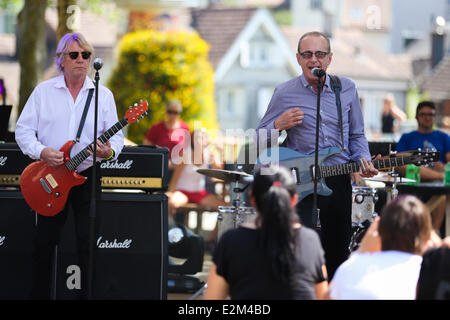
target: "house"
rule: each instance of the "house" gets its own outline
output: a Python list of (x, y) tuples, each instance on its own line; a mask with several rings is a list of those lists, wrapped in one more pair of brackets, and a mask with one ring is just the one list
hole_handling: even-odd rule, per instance
[(301, 71), (296, 60), (295, 53), (292, 49), (268, 10), (261, 8), (210, 7), (206, 9), (192, 11), (192, 26), (210, 46), (209, 59), (215, 71), (216, 100), (219, 125), (222, 130), (231, 129), (243, 129), (256, 128), (265, 111), (276, 86), (285, 81), (298, 75)]

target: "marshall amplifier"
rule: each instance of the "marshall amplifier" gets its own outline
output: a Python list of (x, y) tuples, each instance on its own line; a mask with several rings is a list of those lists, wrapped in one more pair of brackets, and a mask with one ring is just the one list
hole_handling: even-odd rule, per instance
[(22, 153), (22, 152), (16, 143), (0, 143), (0, 186), (19, 186), (20, 182), (20, 176), (25, 167), (33, 161), (32, 159)]
[(152, 191), (167, 190), (168, 184), (168, 167), (169, 149), (153, 146), (125, 146), (119, 156), (115, 161), (106, 161), (101, 163), (102, 184), (102, 188), (106, 189), (110, 188), (117, 189), (138, 189)]
[[(94, 245), (96, 250), (94, 264), (93, 298), (104, 300), (140, 300), (144, 299), (161, 300), (167, 299), (168, 235), (167, 216), (167, 197), (163, 194), (149, 194), (142, 191), (134, 193), (127, 189), (126, 192), (103, 191), (97, 212), (97, 232)], [(68, 300), (79, 299), (81, 292), (81, 273), (77, 254), (75, 238), (75, 226), (72, 212), (70, 212), (61, 234), (61, 242), (58, 248), (57, 261), (57, 274), (56, 299)]]

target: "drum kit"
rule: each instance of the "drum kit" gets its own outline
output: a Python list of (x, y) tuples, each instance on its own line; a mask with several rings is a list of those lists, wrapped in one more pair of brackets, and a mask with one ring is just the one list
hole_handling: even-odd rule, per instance
[[(241, 171), (233, 171), (218, 169), (198, 169), (197, 172), (211, 178), (215, 178), (223, 181), (227, 183), (235, 183), (233, 190), (236, 196), (232, 202), (232, 206), (218, 206), (218, 234), (217, 239), (219, 239), (227, 230), (236, 228), (245, 223), (254, 221), (256, 217), (256, 210), (252, 207), (243, 206), (244, 203), (241, 198), (241, 195), (253, 181), (253, 175), (251, 175)], [(240, 188), (238, 184), (244, 184), (244, 187)]]
[[(241, 195), (253, 181), (253, 175), (240, 171), (235, 171), (216, 169), (199, 169), (197, 172), (211, 178), (219, 179), (227, 183), (235, 183), (233, 190), (235, 194), (235, 198), (232, 202), (232, 206), (218, 206), (218, 239), (229, 229), (236, 228), (245, 223), (254, 221), (256, 217), (256, 210), (252, 207), (244, 206)], [(374, 219), (378, 215), (375, 209), (375, 204), (379, 200), (377, 188), (369, 186), (352, 186), (352, 214), (351, 218), (352, 224), (352, 235), (348, 251), (352, 252), (357, 249), (364, 234)], [(380, 172), (378, 175), (371, 178), (364, 178), (368, 185), (371, 182), (381, 183), (385, 186), (387, 197), (386, 201), (388, 202), (394, 199), (399, 194), (396, 185), (399, 183), (415, 182), (415, 180), (404, 178), (393, 172), (386, 173)], [(246, 185), (240, 189), (239, 184)]]

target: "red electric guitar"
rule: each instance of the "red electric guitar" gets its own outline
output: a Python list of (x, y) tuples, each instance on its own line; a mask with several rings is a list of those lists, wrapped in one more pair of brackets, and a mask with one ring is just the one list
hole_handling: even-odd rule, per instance
[[(90, 156), (89, 151), (93, 151), (92, 143), (70, 159), (70, 150), (76, 141), (69, 141), (64, 144), (60, 150), (64, 153), (64, 164), (57, 166), (51, 166), (46, 162), (42, 160), (34, 162), (27, 166), (22, 173), (20, 179), (20, 183), (21, 191), (25, 200), (32, 209), (43, 216), (53, 216), (62, 211), (66, 203), (69, 192), (72, 187), (83, 184), (87, 178), (78, 174), (75, 170), (84, 160)], [(136, 122), (146, 114), (148, 109), (148, 105), (147, 101), (142, 101), (138, 104), (136, 103), (127, 110), (125, 117), (116, 123), (97, 139), (104, 143), (125, 126), (130, 123)]]

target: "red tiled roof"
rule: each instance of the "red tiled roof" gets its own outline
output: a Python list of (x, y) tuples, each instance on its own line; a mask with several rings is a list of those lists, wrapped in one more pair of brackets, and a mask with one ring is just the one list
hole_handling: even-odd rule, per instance
[(434, 100), (441, 100), (450, 99), (450, 56), (448, 53), (435, 68), (433, 74), (432, 74), (424, 79), (423, 87), (422, 88), (430, 93), (431, 98)]

